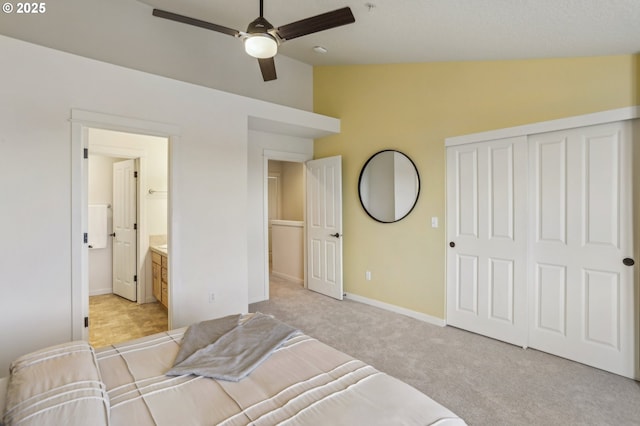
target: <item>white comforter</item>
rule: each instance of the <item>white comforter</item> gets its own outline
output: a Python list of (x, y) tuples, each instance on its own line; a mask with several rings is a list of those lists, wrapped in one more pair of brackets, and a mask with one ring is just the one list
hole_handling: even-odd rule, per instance
[[(68, 417), (71, 411), (58, 408), (43, 410), (33, 407), (28, 408), (35, 414), (30, 424), (28, 417), (21, 425), (57, 424), (112, 425), (262, 425), (462, 425), (466, 424), (449, 410), (410, 386), (375, 369), (304, 334), (295, 334), (247, 377), (237, 383), (190, 375), (173, 377), (164, 375), (173, 365), (185, 329), (178, 329), (95, 351), (97, 370), (106, 398), (74, 401), (73, 410), (79, 410), (78, 404), (89, 403), (93, 406), (82, 418)], [(14, 407), (18, 403), (22, 409), (33, 399), (33, 390), (42, 391), (42, 384), (31, 384), (23, 382), (9, 385), (9, 393), (17, 393), (28, 402), (17, 401), (17, 397), (10, 398)], [(98, 408), (109, 406), (106, 422)], [(93, 372), (84, 372), (94, 380)], [(50, 383), (50, 378), (40, 378)]]

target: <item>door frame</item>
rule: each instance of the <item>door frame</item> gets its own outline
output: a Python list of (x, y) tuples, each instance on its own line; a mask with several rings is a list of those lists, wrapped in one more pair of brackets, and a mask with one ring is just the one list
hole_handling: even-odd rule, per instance
[[(169, 191), (167, 218), (167, 234), (170, 241), (172, 224), (171, 216), (172, 210), (171, 195), (173, 184), (171, 170), (171, 146), (179, 140), (180, 129), (173, 125), (75, 109), (71, 109), (71, 116), (71, 240), (71, 340), (88, 340), (88, 324), (85, 319), (89, 314), (88, 247), (82, 238), (88, 227), (88, 155), (85, 159), (85, 154), (89, 148), (89, 132), (91, 128), (162, 137), (168, 139), (168, 164), (167, 183)], [(139, 158), (138, 164), (140, 173), (138, 188), (145, 188), (145, 155), (141, 155), (140, 150), (127, 148), (119, 149), (110, 148), (110, 153), (123, 158)], [(146, 282), (143, 252), (141, 242), (148, 241), (147, 228), (141, 223), (137, 234), (138, 256), (139, 282)], [(146, 213), (146, 204), (143, 197), (138, 196), (138, 218)], [(144, 300), (146, 290), (144, 285), (139, 285), (137, 289), (139, 300)], [(93, 147), (93, 153), (104, 154), (103, 148), (97, 145)], [(169, 329), (172, 323), (172, 309), (169, 305), (168, 318)], [(170, 264), (169, 271), (173, 269)]]
[[(269, 177), (268, 166), (269, 160), (302, 163), (313, 159), (313, 154), (298, 153), (265, 149), (263, 152), (263, 209), (264, 261), (265, 268), (264, 273), (264, 284), (263, 282), (265, 300), (269, 300), (270, 279), (269, 266), (269, 234), (268, 211), (268, 181)], [(304, 191), (303, 198), (303, 207), (304, 227), (303, 231), (305, 243), (303, 245), (304, 271), (303, 286), (307, 289), (307, 270), (306, 247), (306, 191)], [(303, 173), (303, 185), (306, 189), (306, 173)]]

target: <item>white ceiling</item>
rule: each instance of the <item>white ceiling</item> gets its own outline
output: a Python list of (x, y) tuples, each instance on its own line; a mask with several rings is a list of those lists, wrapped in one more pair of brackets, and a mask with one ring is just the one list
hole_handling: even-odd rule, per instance
[[(512, 59), (610, 55), (640, 53), (640, 0), (303, 0), (265, 0), (264, 16), (275, 27), (346, 6), (350, 6), (356, 19), (355, 23), (288, 41), (280, 47), (279, 53), (312, 65), (328, 65)], [(138, 0), (154, 7), (244, 31), (249, 23), (259, 15), (259, 0)], [(203, 37), (217, 38), (230, 36), (198, 28)], [(314, 52), (312, 48), (319, 45), (329, 50), (323, 55)]]

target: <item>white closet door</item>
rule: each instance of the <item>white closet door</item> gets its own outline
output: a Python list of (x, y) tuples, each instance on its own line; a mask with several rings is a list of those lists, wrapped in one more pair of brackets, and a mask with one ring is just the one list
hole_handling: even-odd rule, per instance
[(526, 137), (519, 137), (469, 145), (454, 146), (447, 149), (447, 234), (449, 245), (447, 256), (447, 324), (471, 331), (525, 347), (527, 339), (527, 319), (526, 306), (527, 284), (526, 246), (527, 188), (527, 150)]
[(530, 315), (530, 346), (554, 354), (629, 377), (634, 377), (634, 308), (633, 267), (623, 265), (624, 257), (633, 257), (632, 236), (631, 148), (630, 123), (626, 122), (580, 128), (531, 136), (529, 145), (531, 225), (530, 230), (531, 291), (529, 295)]

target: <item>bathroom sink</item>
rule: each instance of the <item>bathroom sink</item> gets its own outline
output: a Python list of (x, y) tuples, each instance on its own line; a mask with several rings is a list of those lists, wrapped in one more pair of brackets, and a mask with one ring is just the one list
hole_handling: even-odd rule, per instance
[(158, 245), (157, 248), (166, 250), (167, 248), (167, 244), (162, 244), (164, 245)]

